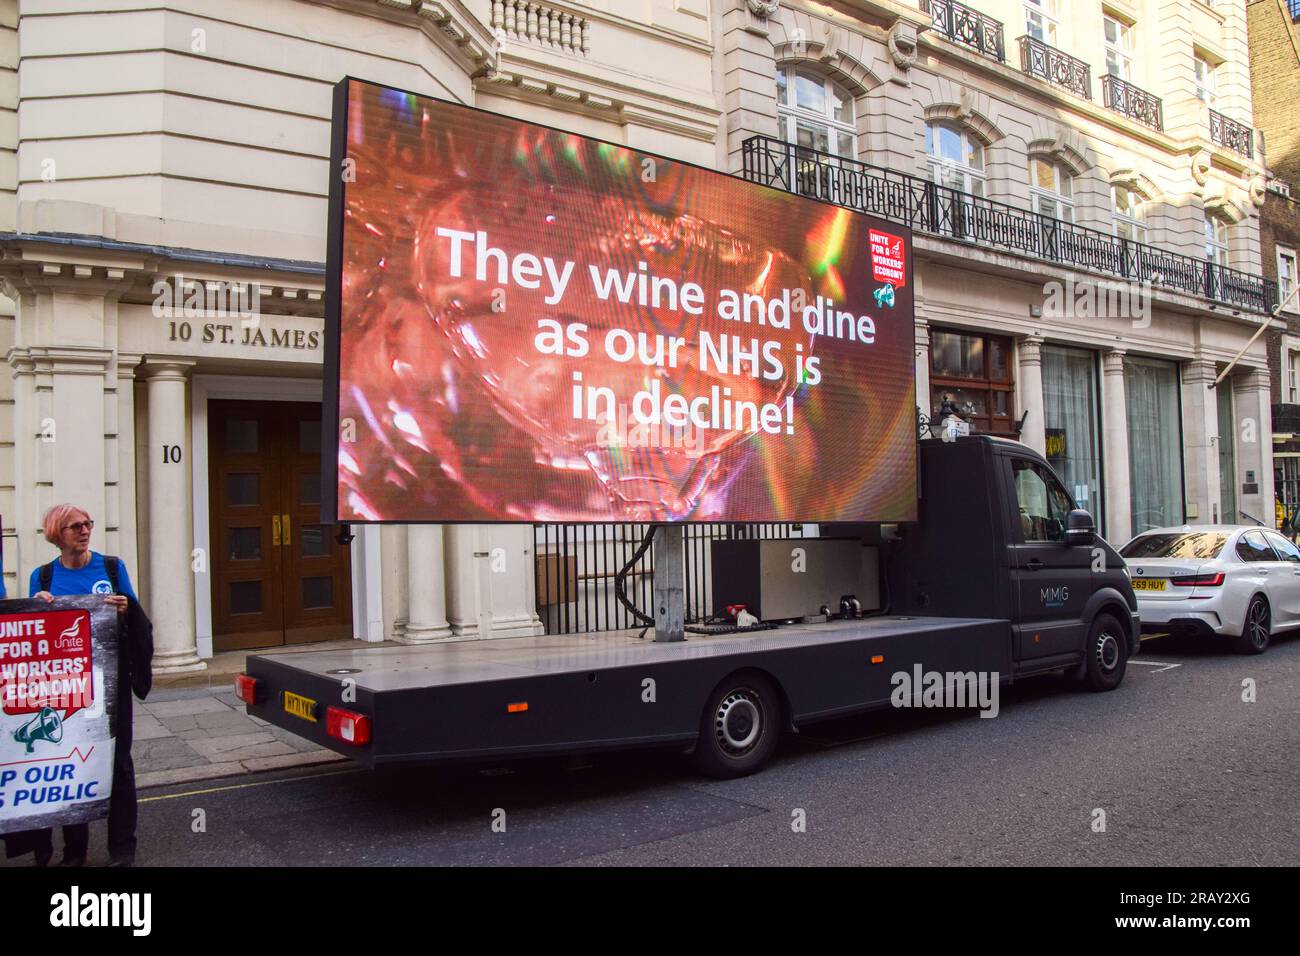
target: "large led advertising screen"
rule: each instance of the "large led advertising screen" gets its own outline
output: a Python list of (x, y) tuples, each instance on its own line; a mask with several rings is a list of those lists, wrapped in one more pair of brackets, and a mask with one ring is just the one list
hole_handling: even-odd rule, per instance
[[(912, 241), (905, 227), (661, 156), (349, 78), (336, 89), (327, 289), (324, 516), (338, 522), (768, 522), (907, 521), (917, 516)], [(824, 175), (793, 152), (784, 157), (805, 177)]]

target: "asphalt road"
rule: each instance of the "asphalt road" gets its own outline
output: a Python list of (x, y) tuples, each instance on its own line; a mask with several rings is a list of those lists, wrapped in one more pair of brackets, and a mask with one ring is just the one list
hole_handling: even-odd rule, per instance
[[(995, 720), (948, 712), (891, 712), (816, 725), (787, 740), (764, 773), (728, 783), (700, 779), (676, 754), (643, 752), (601, 756), (582, 761), (541, 760), (491, 767), (365, 771), (346, 766), (236, 778), (142, 792), (139, 864), (223, 866), (243, 865), (644, 864), (1295, 865), (1300, 857), (1300, 637), (1281, 641), (1261, 657), (1239, 657), (1194, 642), (1148, 641), (1120, 689), (1106, 695), (1072, 691), (1054, 677), (1026, 680), (1004, 694)], [(103, 861), (103, 823), (92, 830), (92, 863)], [(1255, 680), (1257, 701), (1243, 703), (1243, 679)], [(1097, 809), (1105, 812), (1105, 831), (1096, 833)]]

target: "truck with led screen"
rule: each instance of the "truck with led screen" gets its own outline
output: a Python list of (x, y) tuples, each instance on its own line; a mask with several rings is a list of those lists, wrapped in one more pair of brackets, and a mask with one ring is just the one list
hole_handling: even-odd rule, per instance
[(661, 156), (377, 85), (348, 80), (335, 117), (338, 175), (332, 183), (326, 365), (327, 516), (340, 522), (907, 521), (917, 516), (912, 242), (908, 228)]

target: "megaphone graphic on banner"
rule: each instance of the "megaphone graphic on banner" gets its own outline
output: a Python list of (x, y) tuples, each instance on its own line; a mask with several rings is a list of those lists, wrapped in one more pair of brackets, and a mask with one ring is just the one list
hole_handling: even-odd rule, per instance
[(26, 744), (26, 753), (33, 753), (33, 743), (37, 740), (45, 740), (52, 743), (60, 743), (63, 733), (63, 725), (59, 716), (52, 708), (44, 707), (34, 718), (14, 732), (15, 741)]

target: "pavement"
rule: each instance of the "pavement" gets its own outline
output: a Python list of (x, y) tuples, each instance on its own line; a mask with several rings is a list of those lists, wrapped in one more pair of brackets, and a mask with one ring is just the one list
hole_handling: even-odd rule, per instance
[(343, 757), (245, 712), (244, 704), (234, 695), (234, 676), (244, 670), (247, 656), (265, 653), (288, 654), (318, 650), (353, 649), (357, 642), (345, 640), (259, 650), (226, 652), (214, 655), (204, 672), (173, 676), (155, 675), (153, 689), (145, 702), (134, 700), (134, 740), (132, 750), (139, 788), (188, 783), (220, 777), (347, 761)]

